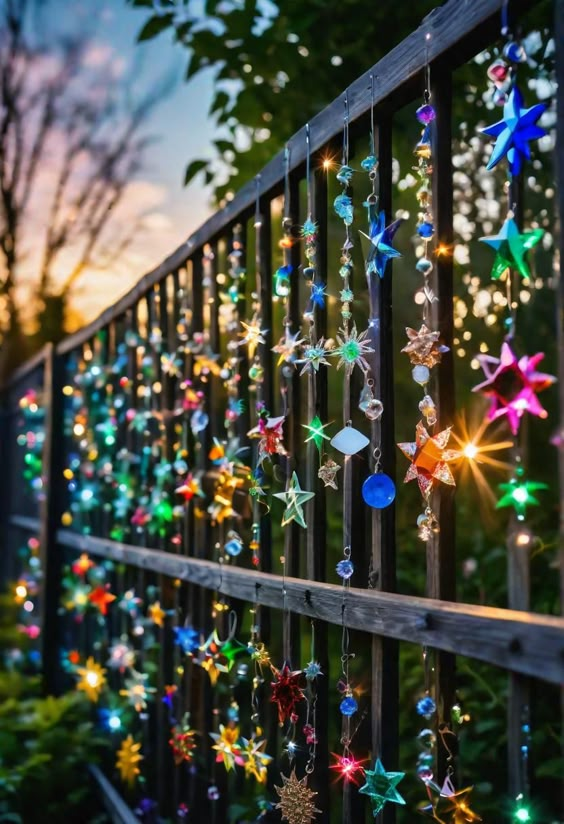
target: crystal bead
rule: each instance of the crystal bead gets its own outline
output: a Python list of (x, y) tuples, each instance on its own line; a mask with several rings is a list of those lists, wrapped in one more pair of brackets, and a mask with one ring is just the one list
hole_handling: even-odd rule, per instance
[(429, 275), (433, 269), (433, 262), (424, 257), (419, 259), (416, 265), (416, 270), (421, 274), (425, 276)]
[(414, 152), (417, 157), (425, 159), (431, 159), (431, 146), (429, 142), (421, 140), (417, 145)]
[(504, 106), (507, 101), (508, 96), (504, 90), (496, 88), (492, 95), (492, 100), (495, 105), (500, 106)]
[(228, 532), (228, 540), (224, 546), (224, 550), (229, 556), (233, 557), (237, 557), (241, 552), (243, 548), (243, 542), (239, 535), (233, 531)]
[(423, 125), (428, 126), (431, 122), (435, 120), (436, 114), (435, 110), (433, 106), (429, 104), (425, 104), (416, 109), (416, 116), (418, 121)]
[(426, 385), (429, 382), (430, 372), (429, 368), (423, 365), (416, 365), (412, 371), (412, 377), (415, 382), (422, 386)]
[(417, 231), (418, 235), (424, 239), (429, 239), (433, 237), (434, 231), (434, 227), (432, 223), (425, 221), (417, 225)]
[(370, 155), (361, 161), (361, 166), (365, 171), (370, 172), (377, 166), (378, 162), (377, 156)]
[(517, 63), (521, 63), (526, 62), (527, 58), (526, 52), (521, 43), (513, 41), (505, 45), (503, 53), (506, 58), (512, 62)]
[(342, 700), (340, 704), (340, 711), (343, 716), (349, 717), (356, 713), (358, 709), (358, 705), (354, 697), (349, 695)]
[(419, 409), (427, 420), (428, 425), (434, 425), (437, 420), (436, 411), (436, 407), (433, 400), (429, 395), (425, 395), (418, 405)]
[(394, 483), (390, 477), (384, 473), (376, 473), (368, 477), (363, 484), (362, 491), (363, 498), (366, 504), (376, 509), (383, 509), (390, 505), (394, 500), (396, 495), (396, 489)]
[(491, 64), (487, 70), (487, 75), (490, 80), (496, 84), (503, 83), (509, 75), (509, 67), (506, 62), (500, 59), (497, 59)]
[(306, 280), (311, 280), (314, 278), (315, 274), (315, 269), (312, 267), (305, 267), (303, 270), (303, 275)]
[(344, 580), (348, 580), (352, 575), (354, 571), (354, 567), (352, 562), (348, 558), (343, 560), (339, 561), (336, 567), (337, 574)]
[(425, 783), (430, 782), (433, 778), (433, 773), (431, 768), (427, 765), (421, 765), (417, 767), (417, 776)]
[(434, 700), (431, 696), (426, 696), (419, 700), (416, 705), (416, 710), (419, 715), (429, 719), (436, 711), (436, 704)]
[(345, 455), (351, 455), (355, 454), (368, 445), (370, 441), (363, 433), (355, 429), (351, 426), (346, 426), (337, 433), (330, 442), (333, 447)]
[(420, 731), (417, 737), (418, 742), (420, 746), (427, 750), (429, 750), (433, 748), (436, 742), (436, 737), (433, 731), (429, 728), (425, 728)]

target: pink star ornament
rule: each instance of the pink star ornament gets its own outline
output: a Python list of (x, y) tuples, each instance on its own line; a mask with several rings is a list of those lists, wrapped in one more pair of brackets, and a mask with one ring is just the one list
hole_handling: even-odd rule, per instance
[(536, 371), (538, 364), (544, 359), (544, 353), (540, 352), (531, 357), (525, 356), (518, 359), (508, 343), (504, 341), (499, 359), (488, 355), (479, 355), (478, 358), (486, 376), (486, 380), (473, 388), (473, 391), (481, 392), (492, 401), (488, 414), (488, 420), (493, 421), (506, 416), (513, 435), (518, 433), (521, 419), (525, 412), (545, 419), (549, 415), (537, 399), (537, 394), (555, 382), (554, 376)]

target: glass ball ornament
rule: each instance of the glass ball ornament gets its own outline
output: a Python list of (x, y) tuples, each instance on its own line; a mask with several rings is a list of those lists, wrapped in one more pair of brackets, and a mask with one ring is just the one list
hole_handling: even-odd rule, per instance
[(394, 482), (387, 474), (379, 472), (369, 476), (365, 481), (362, 488), (362, 495), (366, 504), (375, 509), (383, 509), (389, 506), (394, 501), (396, 494), (396, 490)]
[(429, 104), (422, 104), (416, 111), (416, 115), (417, 119), (422, 125), (427, 126), (436, 119), (436, 112), (433, 106)]
[(358, 705), (356, 700), (352, 695), (348, 695), (340, 702), (340, 711), (343, 716), (348, 717), (352, 716), (356, 713), (358, 709)]
[(340, 560), (336, 566), (337, 574), (344, 580), (348, 580), (352, 575), (354, 571), (354, 566), (352, 562), (348, 559)]

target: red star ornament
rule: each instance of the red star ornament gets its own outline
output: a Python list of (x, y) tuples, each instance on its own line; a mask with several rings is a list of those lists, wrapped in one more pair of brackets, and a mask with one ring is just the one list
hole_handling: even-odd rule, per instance
[(295, 671), (291, 671), (288, 665), (285, 663), (281, 670), (272, 667), (274, 677), (271, 683), (272, 695), (270, 701), (278, 704), (278, 713), (280, 727), (294, 713), (296, 705), (304, 699), (304, 693), (300, 685), (303, 675), (301, 670)]
[(109, 592), (107, 587), (100, 585), (87, 595), (90, 603), (97, 607), (103, 616), (107, 615), (108, 609), (108, 605), (116, 599), (116, 596)]
[(448, 464), (461, 456), (459, 451), (446, 449), (451, 433), (451, 426), (445, 429), (433, 437), (420, 421), (416, 427), (416, 437), (415, 442), (398, 444), (399, 448), (411, 462), (404, 479), (404, 484), (416, 478), (423, 497), (427, 498), (436, 482), (440, 482), (454, 486), (455, 481), (450, 468)]

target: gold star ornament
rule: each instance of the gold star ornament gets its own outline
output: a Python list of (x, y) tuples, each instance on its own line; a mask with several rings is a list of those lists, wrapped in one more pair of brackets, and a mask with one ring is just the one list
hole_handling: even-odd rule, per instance
[(422, 365), (432, 368), (440, 362), (443, 354), (448, 351), (449, 348), (439, 343), (440, 332), (430, 330), (424, 323), (418, 331), (409, 327), (405, 328), (408, 339), (408, 343), (401, 351), (409, 356), (410, 362), (414, 365)]
[(399, 448), (411, 462), (404, 479), (404, 484), (416, 478), (422, 495), (427, 499), (437, 481), (454, 487), (455, 481), (448, 463), (459, 458), (461, 453), (455, 450), (446, 449), (451, 433), (450, 427), (432, 437), (423, 424), (419, 422), (416, 427), (416, 442), (398, 444)]
[(320, 810), (314, 807), (314, 798), (318, 794), (307, 786), (307, 776), (301, 779), (297, 779), (294, 768), (289, 776), (281, 775), (283, 787), (274, 786), (281, 801), (275, 807), (281, 811), (282, 820), (292, 824), (310, 824)]

